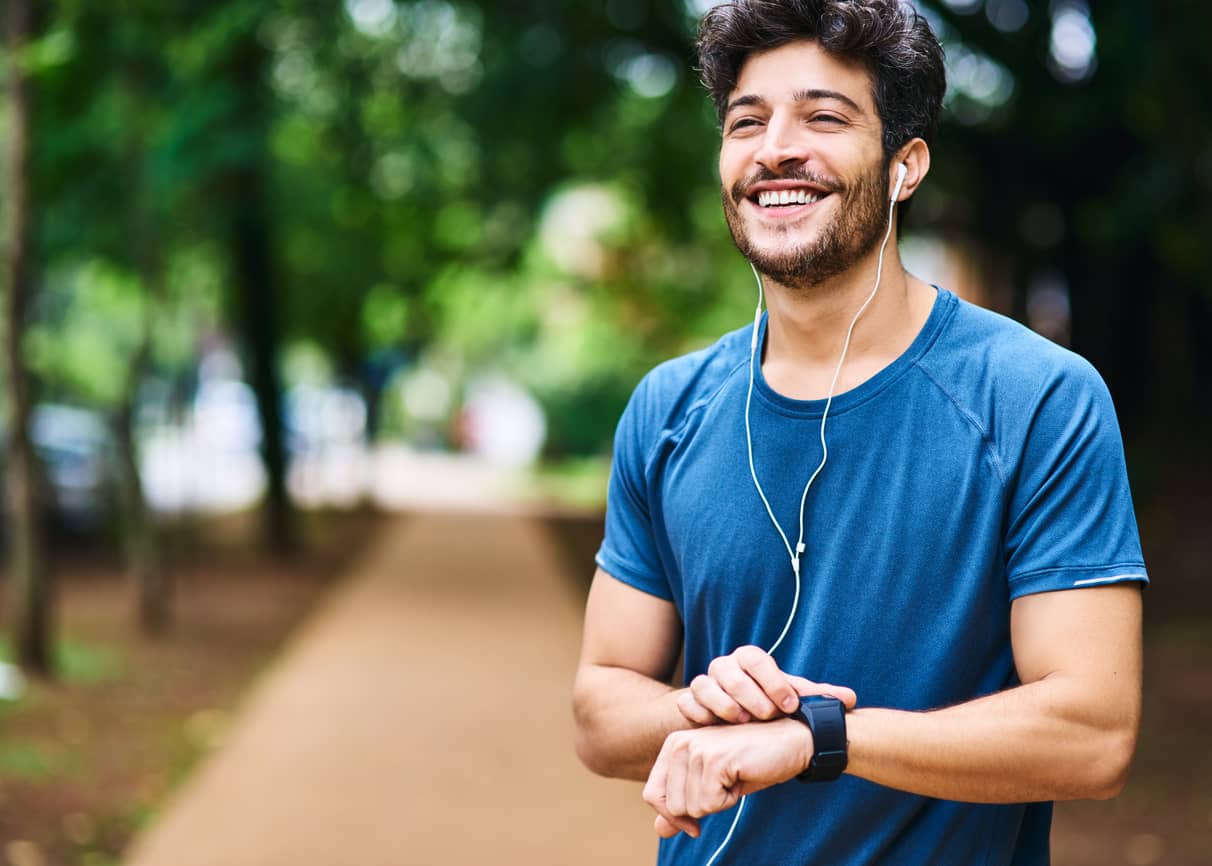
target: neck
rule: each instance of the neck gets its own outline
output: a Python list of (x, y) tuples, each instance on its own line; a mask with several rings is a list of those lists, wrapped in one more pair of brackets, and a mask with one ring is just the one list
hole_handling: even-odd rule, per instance
[[(762, 365), (769, 386), (787, 396), (800, 399), (817, 399), (826, 397), (852, 320), (874, 289), (879, 263), (878, 246), (847, 272), (808, 289), (789, 288), (766, 278), (768, 317), (767, 336)], [(840, 393), (861, 383), (892, 361), (908, 347), (928, 317), (934, 296), (933, 289), (905, 272), (895, 244), (890, 240), (885, 251), (879, 289), (855, 325), (846, 360), (833, 393)]]

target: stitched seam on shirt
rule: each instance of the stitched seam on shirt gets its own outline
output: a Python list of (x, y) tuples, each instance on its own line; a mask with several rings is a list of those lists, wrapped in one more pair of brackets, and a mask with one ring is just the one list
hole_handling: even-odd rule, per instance
[(962, 406), (954, 395), (924, 366), (916, 361), (914, 366), (952, 403), (956, 410), (979, 434), (991, 463), (1003, 487), (1008, 483), (1006, 473), (995, 451), (991, 438), (974, 413)]
[(646, 476), (651, 466), (657, 451), (665, 440), (673, 438), (681, 433), (696, 413), (702, 410), (713, 401), (730, 381), (738, 370), (748, 365), (749, 361), (744, 359), (727, 372), (715, 389), (692, 404), (685, 412), (677, 427), (660, 432), (646, 454), (643, 463)]
[(1105, 570), (1114, 570), (1124, 568), (1137, 568), (1144, 572), (1145, 568), (1144, 563), (1140, 561), (1124, 561), (1099, 565), (1087, 566), (1061, 566), (1038, 569), (1008, 578), (1009, 582), (1014, 582), (1064, 572), (1093, 572)]

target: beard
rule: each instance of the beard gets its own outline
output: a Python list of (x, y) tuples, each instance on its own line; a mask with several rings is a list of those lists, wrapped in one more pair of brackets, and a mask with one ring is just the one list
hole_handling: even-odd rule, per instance
[[(851, 183), (811, 174), (800, 168), (778, 176), (764, 168), (722, 192), (723, 210), (736, 247), (762, 273), (784, 286), (795, 289), (812, 288), (847, 271), (876, 245), (887, 228), (885, 210), (890, 192), (885, 165), (877, 165), (873, 170), (859, 176)], [(799, 179), (821, 186), (838, 199), (833, 218), (819, 229), (815, 239), (800, 241), (801, 225), (778, 225), (773, 232), (785, 241), (776, 249), (757, 247), (750, 237), (739, 208), (749, 189), (759, 181)]]

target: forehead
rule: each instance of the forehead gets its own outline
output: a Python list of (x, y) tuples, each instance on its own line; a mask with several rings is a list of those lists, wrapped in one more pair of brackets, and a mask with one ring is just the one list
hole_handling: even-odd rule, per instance
[(796, 94), (812, 90), (834, 91), (845, 95), (871, 116), (875, 115), (871, 75), (861, 62), (835, 56), (825, 51), (814, 40), (790, 42), (779, 47), (750, 55), (741, 68), (736, 85), (729, 95), (729, 102), (743, 96), (757, 96), (769, 102), (793, 101)]

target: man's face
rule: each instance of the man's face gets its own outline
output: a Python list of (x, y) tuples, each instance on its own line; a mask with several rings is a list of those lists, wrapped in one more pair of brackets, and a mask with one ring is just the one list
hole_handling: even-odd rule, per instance
[(813, 42), (799, 41), (748, 57), (725, 114), (719, 164), (724, 212), (738, 249), (762, 272), (788, 287), (810, 287), (846, 271), (873, 248), (883, 234), (887, 217), (888, 178), (881, 143), (882, 128), (874, 104), (870, 75), (862, 66), (832, 57)]

